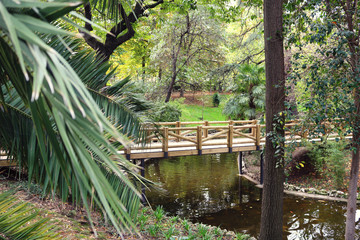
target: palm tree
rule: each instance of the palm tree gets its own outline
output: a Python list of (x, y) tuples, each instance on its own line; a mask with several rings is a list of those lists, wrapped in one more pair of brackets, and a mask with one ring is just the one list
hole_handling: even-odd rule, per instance
[(95, 206), (103, 212), (120, 234), (125, 229), (135, 228), (132, 219), (138, 208), (140, 196), (133, 182), (144, 182), (134, 171), (135, 166), (122, 158), (118, 148), (130, 144), (128, 137), (139, 138), (140, 121), (136, 115), (115, 98), (117, 86), (105, 89), (110, 95), (106, 95), (101, 90), (105, 87), (109, 77), (106, 73), (108, 65), (102, 64), (94, 57), (94, 53), (80, 50), (79, 41), (73, 39), (76, 35), (53, 23), (60, 18), (70, 21), (64, 16), (83, 3), (69, 0), (46, 2), (33, 0), (21, 1), (0, 1), (0, 123), (0, 148), (17, 161), (20, 167), (24, 169), (30, 179), (43, 185), (43, 194), (59, 194), (64, 201), (69, 199), (85, 208), (92, 226), (90, 214), (91, 206)]
[(224, 107), (223, 113), (228, 116), (234, 119), (255, 119), (258, 112), (263, 113), (265, 105), (265, 87), (264, 68), (257, 65), (245, 64), (239, 67), (239, 71), (233, 84), (229, 89), (235, 93), (227, 102)]

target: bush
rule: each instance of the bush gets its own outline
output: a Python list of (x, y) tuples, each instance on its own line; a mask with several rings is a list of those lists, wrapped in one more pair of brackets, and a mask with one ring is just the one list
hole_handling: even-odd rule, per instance
[(180, 121), (181, 113), (181, 109), (179, 104), (175, 102), (163, 103), (158, 102), (155, 106), (153, 111), (151, 112), (150, 117), (154, 122), (173, 122)]
[(338, 142), (330, 142), (318, 144), (313, 144), (307, 147), (311, 149), (308, 154), (318, 173), (322, 174), (323, 176), (333, 180), (337, 189), (343, 188), (343, 182), (345, 177), (345, 173), (348, 150), (346, 148), (346, 141), (340, 141)]
[(212, 98), (212, 102), (214, 107), (218, 107), (220, 103), (220, 97), (218, 93), (214, 93), (216, 94), (213, 94)]
[[(327, 153), (328, 157), (327, 166), (328, 167), (327, 176), (328, 176), (334, 179), (336, 188), (339, 189), (343, 187), (343, 186), (345, 175), (346, 159), (347, 161), (346, 154), (344, 144), (340, 143), (339, 146), (327, 149)], [(333, 145), (335, 144), (330, 144)]]

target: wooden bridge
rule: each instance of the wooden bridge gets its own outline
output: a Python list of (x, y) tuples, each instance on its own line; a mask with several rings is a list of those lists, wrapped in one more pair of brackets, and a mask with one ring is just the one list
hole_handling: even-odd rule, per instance
[[(260, 150), (263, 146), (265, 142), (265, 125), (261, 124), (256, 120), (240, 121), (216, 121), (186, 122), (161, 122), (153, 124), (149, 124), (144, 128), (147, 133), (146, 144), (136, 143), (124, 150), (122, 153), (128, 160), (135, 159), (158, 158), (164, 158), (178, 156), (201, 155), (205, 154), (226, 153)], [(304, 129), (298, 120), (286, 122), (285, 129), (286, 139), (298, 141), (302, 139), (308, 139), (308, 129)], [(331, 137), (339, 136), (336, 133), (332, 134), (332, 130), (337, 127), (330, 123), (326, 123), (326, 136)], [(310, 140), (320, 141), (320, 138)]]
[[(179, 156), (201, 155), (206, 154), (226, 153), (250, 151), (261, 150), (265, 142), (265, 125), (261, 124), (256, 120), (249, 120), (231, 121), (211, 121), (189, 122), (162, 122), (149, 124), (145, 124), (144, 128), (147, 133), (145, 143), (134, 143), (120, 152), (129, 160), (155, 158), (165, 158)], [(294, 120), (286, 123), (285, 127), (286, 139), (298, 141), (304, 139), (320, 141), (320, 138), (310, 139), (308, 137), (309, 130), (303, 128), (299, 120)], [(9, 161), (5, 153), (0, 151), (0, 167), (5, 166), (16, 166), (16, 161)], [(338, 134), (332, 133), (335, 126), (329, 122), (323, 125), (326, 126), (325, 136), (334, 138)]]

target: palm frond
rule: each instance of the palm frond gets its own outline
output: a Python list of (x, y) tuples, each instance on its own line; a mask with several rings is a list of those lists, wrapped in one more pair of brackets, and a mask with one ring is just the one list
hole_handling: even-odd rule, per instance
[[(70, 194), (75, 202), (81, 202), (87, 211), (91, 225), (89, 199), (93, 199), (96, 206), (102, 209), (106, 214), (120, 234), (122, 230), (134, 227), (130, 214), (118, 194), (102, 169), (106, 169), (109, 174), (116, 177), (136, 198), (141, 197), (131, 180), (141, 181), (134, 171), (134, 166), (120, 156), (117, 149), (111, 144), (110, 139), (120, 142), (126, 146), (128, 142), (127, 138), (123, 135), (108, 121), (79, 77), (74, 68), (63, 56), (35, 33), (33, 27), (24, 24), (25, 19), (35, 20), (34, 23), (40, 25), (42, 34), (64, 34), (64, 30), (58, 30), (46, 22), (39, 22), (42, 16), (32, 14), (40, 11), (37, 7), (29, 8), (28, 2), (42, 2), (42, 9), (51, 8), (54, 13), (64, 13), (73, 7), (55, 7), (44, 1), (18, 1), (22, 8), (15, 15), (0, 1), (0, 25), (3, 35), (0, 41), (0, 71), (13, 88), (5, 88), (1, 86), (3, 99), (2, 104), (6, 103), (11, 112), (9, 116), (6, 109), (1, 113), (1, 118), (5, 119), (18, 118), (26, 134), (24, 149), (27, 154), (29, 175), (42, 184), (46, 192), (59, 193), (65, 200)], [(24, 105), (30, 111), (31, 123), (25, 115), (20, 116), (19, 111)], [(5, 102), (5, 95), (10, 94), (10, 90), (15, 91), (18, 97), (9, 102)], [(17, 99), (21, 99), (23, 106), (18, 106), (17, 110), (10, 104)], [(1, 141), (6, 142), (9, 138), (1, 125)], [(15, 133), (17, 125), (13, 123), (11, 131)], [(8, 141), (7, 147), (19, 147)], [(21, 143), (17, 139), (16, 144)], [(13, 152), (19, 154), (19, 150)]]
[(15, 197), (12, 196), (13, 192), (7, 192), (0, 194), (0, 235), (4, 236), (8, 239), (61, 239), (53, 232), (54, 226), (48, 224), (49, 218), (44, 218), (38, 219), (38, 212), (32, 208), (28, 207), (26, 203), (18, 203)]

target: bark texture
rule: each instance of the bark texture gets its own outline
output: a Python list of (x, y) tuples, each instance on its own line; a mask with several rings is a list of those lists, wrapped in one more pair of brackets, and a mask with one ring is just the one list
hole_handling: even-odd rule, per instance
[[(284, 102), (285, 98), (285, 91), (284, 84), (285, 80), (284, 65), (282, 12), (282, 0), (264, 0), (264, 19), (265, 41), (265, 55), (266, 77), (266, 130), (267, 134), (266, 141), (265, 161), (261, 216), (260, 240), (282, 240), (283, 212), (283, 183), (284, 179), (283, 162), (283, 151), (275, 153), (276, 149), (273, 145), (273, 138), (268, 137), (270, 133), (274, 133), (273, 130), (274, 117), (285, 110)], [(276, 137), (284, 137), (283, 127), (281, 131), (275, 131)]]
[[(357, 190), (359, 171), (359, 155), (360, 133), (359, 129), (360, 119), (360, 89), (355, 87), (353, 91), (355, 109), (354, 117), (352, 123), (353, 132), (352, 147), (353, 147), (352, 160), (350, 174), (350, 179), (348, 191), (348, 195), (347, 210), (346, 219), (345, 240), (351, 240), (355, 239), (355, 218), (357, 207)], [(351, 38), (348, 38), (348, 45), (350, 53), (350, 63), (352, 71), (356, 86), (359, 84), (356, 82), (360, 75), (359, 70), (359, 35), (354, 34)], [(342, 5), (344, 12), (348, 30), (352, 32), (359, 32), (356, 28), (357, 17), (356, 14), (358, 6), (358, 0), (347, 0), (345, 4)]]
[(353, 138), (352, 143), (354, 149), (352, 155), (352, 159), (350, 175), (350, 179), (348, 191), (348, 197), (346, 218), (346, 222), (345, 239), (347, 240), (351, 240), (355, 239), (355, 219), (357, 207), (357, 190), (359, 171), (359, 150), (360, 150), (359, 146), (360, 136), (359, 132), (360, 112), (360, 90), (356, 89), (354, 92), (355, 104), (356, 109), (355, 118), (355, 123), (353, 127)]
[[(163, 3), (163, 0), (154, 0), (152, 4), (145, 5), (143, 1), (137, 1), (136, 4), (129, 14), (126, 13), (121, 3), (118, 4), (122, 20), (121, 20), (113, 25), (109, 33), (107, 34), (104, 42), (99, 41), (95, 37), (91, 35), (86, 32), (80, 30), (86, 43), (92, 48), (97, 51), (98, 55), (104, 60), (102, 61), (108, 61), (110, 57), (117, 47), (129, 40), (134, 36), (135, 32), (132, 26), (138, 19), (146, 15), (146, 10), (154, 8), (159, 5)], [(92, 6), (88, 2), (84, 7), (84, 15), (88, 20), (92, 21)], [(85, 29), (91, 32), (93, 29), (91, 24), (85, 22)]]

